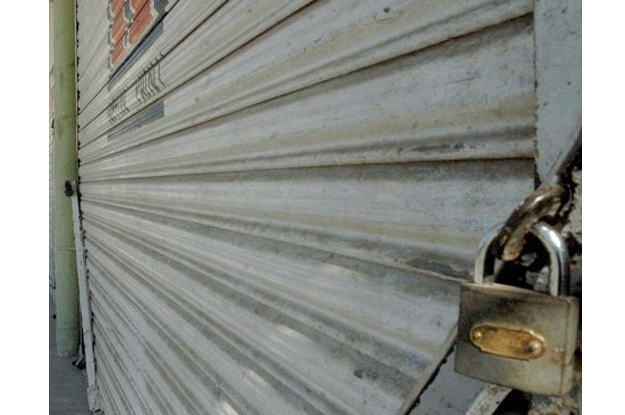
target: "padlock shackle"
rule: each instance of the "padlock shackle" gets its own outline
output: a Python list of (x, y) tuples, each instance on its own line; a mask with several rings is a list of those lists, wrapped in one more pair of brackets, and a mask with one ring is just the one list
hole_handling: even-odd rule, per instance
[[(562, 237), (554, 228), (544, 222), (538, 222), (531, 227), (530, 231), (542, 244), (546, 249), (549, 255), (549, 292), (552, 296), (565, 295), (569, 295), (570, 291), (570, 260), (567, 247)], [(502, 223), (496, 225), (487, 231), (480, 242), (475, 264), (473, 280), (475, 284), (484, 284), (486, 275), (493, 275), (494, 271), (495, 259), (491, 251), (491, 247), (498, 235), (500, 230), (504, 224)]]
[(490, 249), (495, 240), (498, 236), (504, 224), (505, 223), (499, 223), (491, 228), (485, 233), (480, 241), (475, 263), (473, 282), (477, 284), (484, 284), (485, 275), (492, 275), (494, 272), (495, 259), (492, 254)]
[(543, 222), (538, 222), (530, 230), (545, 247), (549, 255), (549, 291), (552, 296), (565, 295), (570, 295), (570, 259), (568, 249), (562, 236), (551, 226)]

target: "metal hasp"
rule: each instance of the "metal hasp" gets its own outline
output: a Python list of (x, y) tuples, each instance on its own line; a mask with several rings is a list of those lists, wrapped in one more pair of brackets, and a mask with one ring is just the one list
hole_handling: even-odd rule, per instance
[(531, 231), (549, 252), (550, 268), (549, 295), (526, 289), (497, 283), (487, 276), (493, 273), (495, 258), (492, 254), (491, 248), (499, 233), (501, 225), (490, 230), (481, 243), (476, 262), (474, 282), (462, 284), (458, 328), (458, 348), (455, 368), (459, 373), (485, 381), (533, 393), (547, 395), (563, 395), (571, 389), (573, 377), (573, 357), (577, 332), (579, 303), (576, 297), (567, 296), (569, 264), (568, 252), (560, 235), (550, 225), (540, 222), (531, 227)]
[(71, 356), (76, 353), (79, 340), (79, 315), (78, 292), (71, 200), (65, 193), (65, 181), (76, 181), (77, 173), (76, 132), (75, 44), (75, 2), (71, 0), (55, 0), (53, 5), (54, 21), (54, 69), (55, 95), (54, 177), (53, 182), (54, 216), (56, 298), (56, 324), (57, 352), (59, 356)]

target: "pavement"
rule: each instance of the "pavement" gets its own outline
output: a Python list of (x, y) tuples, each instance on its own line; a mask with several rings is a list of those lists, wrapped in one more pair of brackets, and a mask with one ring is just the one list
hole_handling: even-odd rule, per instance
[(72, 365), (73, 358), (62, 358), (57, 356), (56, 351), (56, 343), (55, 320), (52, 318), (55, 312), (54, 305), (50, 298), (49, 319), (49, 415), (90, 415), (94, 414), (88, 408), (86, 388), (87, 388), (86, 370), (80, 370)]

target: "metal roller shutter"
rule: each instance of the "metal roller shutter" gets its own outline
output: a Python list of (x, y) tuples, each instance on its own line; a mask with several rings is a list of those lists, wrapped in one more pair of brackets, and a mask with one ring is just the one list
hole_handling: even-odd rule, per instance
[(453, 345), (458, 303), (458, 283), (469, 274), (478, 240), (485, 229), (505, 217), (534, 186), (536, 112), (532, 1), (444, 0), (379, 2), (375, 0), (277, 1), (78, 1), (79, 172), (94, 330), (98, 385), (107, 414), (406, 414)]

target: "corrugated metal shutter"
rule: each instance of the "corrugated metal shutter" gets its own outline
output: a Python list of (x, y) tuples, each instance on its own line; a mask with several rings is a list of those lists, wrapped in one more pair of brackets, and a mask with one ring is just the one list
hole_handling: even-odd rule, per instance
[(458, 283), (469, 274), (477, 242), (485, 229), (504, 218), (533, 187), (535, 164), (535, 90), (532, 1), (446, 0), (380, 2), (376, 0), (290, 1), (78, 1), (79, 140), (80, 184), (94, 325), (97, 381), (108, 414), (406, 414), (451, 347), (455, 333)]

